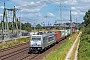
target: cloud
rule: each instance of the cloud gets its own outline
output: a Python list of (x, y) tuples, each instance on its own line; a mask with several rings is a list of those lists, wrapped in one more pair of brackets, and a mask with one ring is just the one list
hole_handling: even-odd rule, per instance
[(1, 14), (0, 12), (0, 16), (3, 16), (2, 12)]
[(82, 2), (87, 3), (85, 2), (90, 2), (90, 0), (79, 0)]
[(71, 10), (76, 10), (76, 7), (71, 7)]
[(73, 15), (77, 15), (78, 13), (74, 11), (75, 12), (72, 12)]
[[(25, 17), (26, 17), (30, 18), (30, 17), (43, 19), (42, 17), (42, 13), (41, 15), (40, 10), (44, 7), (48, 5), (46, 4), (59, 4), (60, 6), (60, 0), (11, 0), (14, 2), (20, 5), (21, 6), (17, 6), (17, 8), (23, 9), (21, 11), (22, 16)], [(72, 13), (72, 15), (78, 16), (84, 15), (87, 9), (88, 11), (90, 4), (89, 5), (90, 1), (90, 0), (61, 0), (61, 4), (64, 5), (71, 7), (71, 10), (73, 10)], [(55, 15), (55, 13), (48, 11), (50, 12), (46, 14), (51, 17), (53, 17), (55, 16), (58, 17)], [(64, 12), (63, 11), (63, 16), (62, 17), (66, 16), (68, 19), (69, 14), (68, 16), (69, 13), (65, 13), (68, 11)], [(4, 8), (2, 7), (4, 6), (0, 7), (0, 8)], [(84, 12), (81, 11), (85, 10), (84, 11)], [(82, 18), (83, 17), (81, 17), (81, 18)], [(58, 19), (59, 18), (57, 18), (57, 19)], [(55, 19), (54, 18), (54, 20), (55, 20)], [(28, 16), (29, 16), (29, 17), (28, 17)], [(79, 17), (79, 18), (80, 18), (80, 17)]]
[(5, 6), (0, 6), (1, 9), (5, 8), (3, 7)]
[(62, 2), (65, 4), (67, 4), (74, 5), (78, 3), (78, 1), (76, 0), (67, 0)]
[(22, 9), (21, 12), (25, 12), (30, 13), (37, 12), (41, 9)]
[(46, 14), (48, 15), (46, 16), (54, 17), (52, 16), (56, 16), (52, 13), (50, 12)]

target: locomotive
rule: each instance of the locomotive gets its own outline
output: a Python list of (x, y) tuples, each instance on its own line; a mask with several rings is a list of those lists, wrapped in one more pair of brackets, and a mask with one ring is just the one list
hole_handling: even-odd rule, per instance
[(39, 32), (38, 34), (32, 35), (30, 41), (30, 45), (29, 52), (35, 53), (42, 52), (42, 51), (47, 49), (47, 48), (52, 46), (64, 39), (68, 37), (68, 35), (69, 37), (71, 32), (74, 33), (75, 31), (75, 29), (70, 30), (72, 29), (68, 29), (66, 30), (53, 30), (50, 32), (44, 33), (40, 32), (42, 33)]
[(54, 44), (55, 44), (56, 40), (56, 38), (55, 33), (42, 33), (44, 34), (40, 34), (32, 35), (31, 38), (30, 43), (30, 47), (29, 51), (32, 52), (38, 52), (39, 51), (40, 52), (46, 48)]

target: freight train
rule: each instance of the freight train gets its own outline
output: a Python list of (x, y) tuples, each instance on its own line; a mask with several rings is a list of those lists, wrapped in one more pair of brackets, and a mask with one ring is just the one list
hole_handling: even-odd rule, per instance
[(66, 30), (52, 30), (51, 32), (43, 33), (42, 32), (31, 36), (30, 45), (29, 52), (34, 53), (43, 52), (41, 51), (45, 50), (50, 47), (54, 45), (62, 40), (63, 40), (68, 37), (69, 37), (71, 32), (74, 33), (75, 31), (75, 29), (70, 30), (72, 29), (68, 29)]

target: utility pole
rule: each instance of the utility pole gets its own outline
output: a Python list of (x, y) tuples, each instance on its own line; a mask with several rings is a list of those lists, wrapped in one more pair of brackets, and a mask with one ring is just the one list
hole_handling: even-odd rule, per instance
[[(47, 20), (48, 16), (46, 14), (45, 19), (46, 17), (46, 27), (47, 27)], [(46, 29), (47, 29), (47, 28), (46, 28)]]
[(60, 1), (60, 15), (61, 25), (62, 23), (62, 7), (61, 0)]
[(18, 19), (20, 23), (20, 35), (21, 33), (21, 17), (18, 18)]
[[(35, 35), (36, 30), (36, 26), (37, 22), (33, 22), (34, 33)], [(35, 20), (34, 19), (34, 21), (35, 21)]]
[(72, 21), (71, 10), (70, 11), (70, 19), (71, 27), (70, 25), (71, 29), (71, 35), (72, 33)]
[(77, 17), (76, 20), (76, 30), (78, 30), (78, 26)]
[(46, 27), (47, 25), (47, 20), (48, 16), (47, 15), (45, 16), (46, 20)]

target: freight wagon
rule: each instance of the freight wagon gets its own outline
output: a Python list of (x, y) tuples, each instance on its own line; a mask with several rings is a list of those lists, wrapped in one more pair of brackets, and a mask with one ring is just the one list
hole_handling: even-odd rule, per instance
[(61, 31), (59, 30), (51, 30), (51, 31), (56, 33), (56, 43), (58, 43), (61, 39)]
[(70, 36), (70, 29), (66, 30), (51, 30), (51, 31), (56, 33), (56, 43), (57, 43), (69, 36)]

